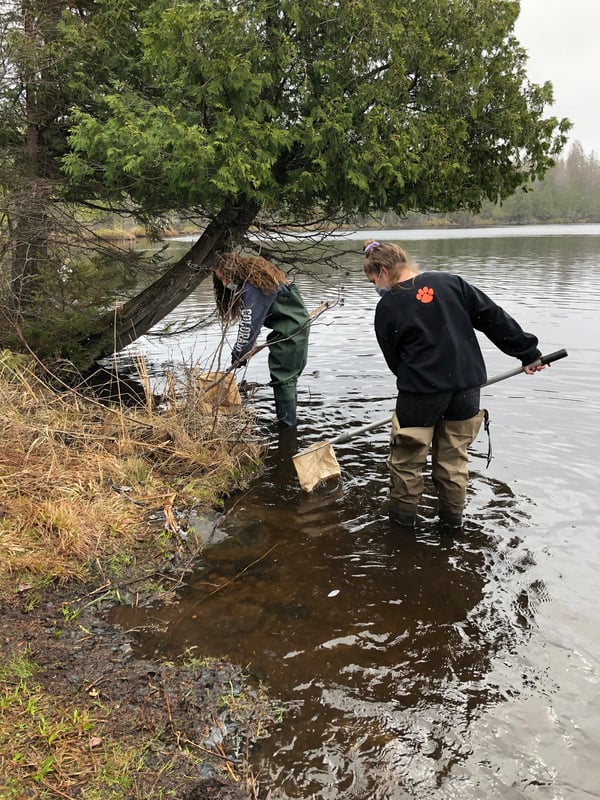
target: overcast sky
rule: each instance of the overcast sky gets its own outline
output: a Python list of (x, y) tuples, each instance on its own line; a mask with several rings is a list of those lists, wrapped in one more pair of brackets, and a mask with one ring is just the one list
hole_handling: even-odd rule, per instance
[(565, 154), (574, 139), (580, 141), (586, 154), (590, 154), (592, 149), (600, 159), (600, 0), (521, 0), (521, 12), (515, 28), (516, 36), (529, 54), (528, 75), (534, 83), (552, 82), (555, 102), (548, 114), (569, 118), (573, 125)]

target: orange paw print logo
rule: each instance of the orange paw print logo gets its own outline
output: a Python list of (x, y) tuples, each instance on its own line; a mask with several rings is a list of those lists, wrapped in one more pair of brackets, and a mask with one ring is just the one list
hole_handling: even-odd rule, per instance
[(418, 290), (416, 297), (419, 301), (426, 304), (432, 302), (434, 298), (434, 289), (424, 286)]

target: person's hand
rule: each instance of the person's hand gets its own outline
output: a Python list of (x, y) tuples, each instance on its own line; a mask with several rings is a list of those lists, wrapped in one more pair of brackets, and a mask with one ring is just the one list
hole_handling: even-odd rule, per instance
[(537, 365), (531, 365), (524, 368), (524, 372), (527, 374), (533, 374), (546, 368), (551, 366), (551, 364), (539, 364)]

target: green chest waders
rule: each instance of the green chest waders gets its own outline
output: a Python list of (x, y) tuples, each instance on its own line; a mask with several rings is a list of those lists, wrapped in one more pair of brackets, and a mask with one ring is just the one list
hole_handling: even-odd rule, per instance
[(296, 287), (292, 283), (288, 292), (278, 295), (263, 324), (272, 330), (267, 337), (269, 348), (268, 365), (274, 397), (278, 423), (282, 427), (295, 427), (297, 423), (297, 380), (306, 366), (307, 358), (310, 320), (308, 312)]

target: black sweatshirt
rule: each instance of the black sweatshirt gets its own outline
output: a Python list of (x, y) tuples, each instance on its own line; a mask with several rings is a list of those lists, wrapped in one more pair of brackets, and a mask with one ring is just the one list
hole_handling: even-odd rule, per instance
[(518, 359), (525, 366), (536, 360), (542, 353), (537, 349), (538, 339), (532, 334), (526, 333), (515, 320), (481, 291), (458, 276), (444, 272), (425, 272), (394, 287), (383, 295), (377, 306), (375, 316), (375, 330), (378, 342), (389, 368), (397, 377), (397, 388), (402, 391), (426, 394), (481, 386), (487, 381), (485, 364), (474, 329), (481, 331), (503, 352)]

